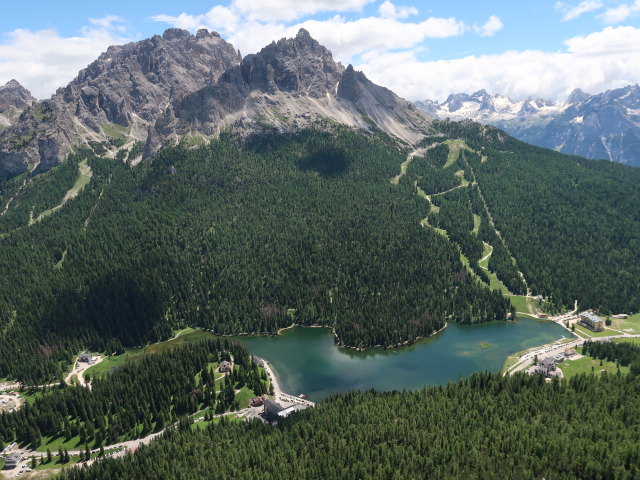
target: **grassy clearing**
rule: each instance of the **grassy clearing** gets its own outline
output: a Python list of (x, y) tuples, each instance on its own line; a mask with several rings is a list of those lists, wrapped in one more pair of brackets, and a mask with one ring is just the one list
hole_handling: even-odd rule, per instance
[(107, 136), (118, 139), (124, 139), (126, 136), (127, 128), (123, 126), (113, 123), (106, 123), (101, 126), (103, 131)]
[[(478, 234), (481, 223), (481, 218), (478, 214), (473, 214), (474, 226), (472, 232), (477, 235)], [(486, 254), (487, 253), (483, 253), (483, 258)], [(485, 244), (485, 249), (487, 248)]]
[(449, 153), (445, 164), (442, 168), (447, 168), (456, 162), (459, 157), (460, 152), (461, 148), (465, 147), (468, 148), (463, 140), (458, 139), (456, 140), (448, 140), (443, 142), (448, 145), (449, 149)]
[(635, 334), (640, 334), (640, 313), (631, 316), (624, 320), (612, 319), (612, 328), (619, 330), (626, 333)]
[(639, 345), (640, 345), (640, 338), (636, 337), (631, 337), (633, 338), (623, 338), (613, 339), (614, 342), (619, 343), (633, 343)]
[[(567, 379), (582, 373), (590, 374), (593, 373), (597, 375), (601, 374), (603, 370), (610, 374), (615, 374), (618, 370), (616, 363), (605, 360), (600, 361), (600, 360), (585, 356), (577, 360), (566, 360), (558, 365)], [(629, 366), (620, 366), (620, 372), (624, 374), (629, 372)]]
[(132, 348), (126, 349), (124, 354), (106, 357), (103, 361), (89, 368), (85, 373), (92, 377), (104, 375), (129, 362), (139, 360), (147, 355), (160, 353), (191, 343), (214, 337), (211, 333), (201, 330), (190, 328), (178, 332), (178, 336), (170, 340), (151, 345), (141, 348)]
[[(204, 429), (211, 424), (217, 424), (221, 422), (221, 417), (216, 417), (209, 421), (202, 421), (192, 424), (192, 428), (200, 429)], [(244, 420), (236, 415), (225, 415), (224, 417), (226, 421), (231, 422), (241, 422)]]
[(252, 390), (245, 386), (244, 385), (238, 393), (237, 392), (235, 397), (238, 402), (240, 408), (244, 408), (248, 406), (250, 399), (256, 396)]
[[(484, 243), (484, 248), (483, 253), (481, 259), (478, 263), (480, 267), (486, 271), (489, 276), (490, 282), (490, 288), (499, 290), (505, 295), (511, 296), (511, 293), (501, 280), (499, 280), (496, 274), (492, 272), (488, 269), (488, 265), (491, 252), (492, 254), (493, 249), (491, 245)], [(476, 218), (475, 220), (476, 215), (474, 215), (474, 231), (476, 231)], [(478, 221), (477, 228), (479, 229), (480, 223), (479, 225), (480, 219), (478, 216)], [(520, 311), (517, 306), (515, 310)], [(529, 310), (522, 310), (522, 312), (526, 312)]]
[(58, 270), (62, 269), (62, 267), (68, 253), (68, 251), (69, 250), (65, 249), (62, 254), (61, 259), (54, 265), (54, 269)]
[(408, 167), (411, 162), (413, 158), (413, 155), (408, 155), (405, 161), (401, 163), (400, 168), (400, 173), (391, 179), (391, 183), (395, 185), (397, 185), (402, 177), (406, 174)]
[(207, 141), (202, 135), (195, 133), (189, 133), (181, 137), (179, 141), (181, 145), (187, 148), (193, 148), (201, 146), (206, 145)]
[(86, 160), (83, 160), (78, 164), (79, 174), (74, 185), (71, 188), (65, 195), (60, 204), (54, 207), (44, 211), (34, 220), (30, 219), (29, 223), (30, 225), (37, 222), (54, 213), (63, 207), (67, 201), (79, 195), (79, 194), (90, 181), (93, 174), (91, 169)]
[(510, 296), (511, 304), (515, 307), (517, 312), (527, 313), (534, 317), (536, 313), (537, 303), (535, 299), (529, 297), (514, 295)]
[(462, 169), (455, 172), (454, 175), (460, 179), (460, 183), (463, 187), (468, 185), (469, 183), (469, 181), (465, 179), (464, 174), (465, 173)]
[(496, 289), (500, 290), (503, 294), (504, 295), (511, 295), (511, 293), (501, 280), (499, 280), (496, 274), (492, 272), (487, 270), (487, 272), (489, 276), (490, 282), (490, 286), (492, 289)]
[[(48, 448), (53, 452), (57, 452), (59, 448), (70, 450), (77, 450), (84, 449), (85, 445), (80, 442), (80, 437), (77, 435), (66, 441), (63, 435), (52, 437), (43, 437), (42, 444), (35, 450), (38, 452), (46, 452)], [(90, 443), (90, 449), (92, 446)]]
[[(484, 248), (482, 256), (480, 261), (479, 262), (479, 266), (484, 269), (488, 271), (488, 263), (490, 258), (490, 254), (491, 254), (493, 250), (492, 246), (488, 244), (483, 242)], [(475, 224), (475, 214), (474, 216), (474, 226)]]

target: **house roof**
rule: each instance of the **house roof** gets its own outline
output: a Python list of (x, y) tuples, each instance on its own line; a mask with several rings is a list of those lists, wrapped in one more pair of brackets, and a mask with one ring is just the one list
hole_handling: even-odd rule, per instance
[(602, 323), (603, 321), (601, 318), (592, 313), (588, 312), (580, 315), (596, 323)]
[(284, 410), (284, 408), (278, 403), (274, 401), (269, 399), (265, 399), (264, 401), (264, 405), (267, 411), (271, 412), (275, 414), (276, 414)]

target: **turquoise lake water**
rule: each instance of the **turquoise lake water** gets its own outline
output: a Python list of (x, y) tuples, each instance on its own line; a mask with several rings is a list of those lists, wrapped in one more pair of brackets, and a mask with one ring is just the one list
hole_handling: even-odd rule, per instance
[(310, 328), (296, 327), (283, 331), (279, 336), (245, 336), (237, 337), (251, 352), (269, 361), (284, 391), (293, 395), (306, 394), (310, 400), (318, 401), (332, 394), (357, 389), (395, 390), (416, 389), (426, 385), (445, 384), (480, 370), (500, 371), (507, 355), (572, 335), (554, 322), (523, 318), (515, 322), (498, 322), (469, 326), (452, 323), (441, 333), (410, 346), (391, 350), (375, 349), (362, 352), (336, 347), (330, 330), (326, 328)]

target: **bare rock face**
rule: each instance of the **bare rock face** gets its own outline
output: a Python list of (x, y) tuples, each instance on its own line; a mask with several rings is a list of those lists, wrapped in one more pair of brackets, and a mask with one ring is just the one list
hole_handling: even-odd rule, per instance
[(234, 47), (222, 39), (217, 33), (201, 30), (194, 36), (185, 30), (169, 29), (163, 35), (120, 46), (112, 46), (65, 87), (58, 90), (50, 100), (35, 103), (24, 111), (17, 122), (0, 132), (0, 177), (17, 174), (24, 171), (45, 170), (63, 161), (76, 145), (90, 146), (92, 142), (104, 143), (115, 135), (128, 141), (146, 141), (148, 126), (153, 124), (170, 102), (215, 82), (222, 73), (240, 61), (239, 56)]
[(29, 171), (44, 171), (58, 164), (79, 147), (107, 150), (107, 156), (114, 156), (119, 149), (129, 149), (137, 142), (144, 142), (143, 156), (150, 157), (163, 147), (174, 145), (190, 134), (205, 139), (217, 136), (222, 129), (230, 128), (247, 135), (267, 128), (287, 131), (302, 128), (321, 120), (328, 120), (361, 129), (379, 129), (409, 144), (420, 140), (429, 129), (430, 118), (387, 89), (374, 84), (361, 73), (334, 61), (331, 52), (317, 42), (303, 29), (293, 38), (273, 42), (257, 53), (241, 59), (237, 50), (214, 32), (199, 30), (195, 36), (184, 30), (170, 28), (162, 35), (126, 45), (110, 47), (65, 87), (59, 89), (51, 99), (27, 105), (17, 121), (0, 131), (0, 178)]
[[(339, 80), (344, 67), (333, 60), (331, 53), (310, 36), (309, 32), (301, 28), (296, 37), (292, 39), (282, 39), (269, 45), (261, 50), (258, 54), (246, 56), (241, 63), (240, 68), (242, 79), (250, 90), (259, 90), (269, 93), (283, 92), (297, 93), (315, 98), (319, 98), (335, 87)], [(233, 81), (237, 72), (233, 72), (221, 81)]]
[(23, 87), (20, 83), (15, 80), (11, 80), (4, 85), (0, 87), (0, 114), (6, 113), (8, 111), (12, 108), (21, 111), (33, 104), (36, 100), (27, 89)]
[(334, 61), (330, 52), (311, 37), (306, 30), (301, 29), (295, 38), (280, 40), (269, 45), (256, 54), (246, 56), (241, 62), (221, 75), (217, 83), (210, 85), (173, 102), (158, 120), (144, 150), (145, 156), (150, 156), (165, 145), (178, 143), (183, 136), (197, 134), (207, 137), (216, 135), (224, 128), (231, 128), (245, 134), (250, 134), (267, 127), (285, 131), (304, 127), (321, 120), (329, 119), (342, 124), (365, 129), (376, 127), (406, 142), (412, 143), (421, 139), (429, 128), (430, 119), (412, 104), (398, 97), (389, 90), (374, 84), (360, 72), (355, 72), (352, 66), (346, 68)]

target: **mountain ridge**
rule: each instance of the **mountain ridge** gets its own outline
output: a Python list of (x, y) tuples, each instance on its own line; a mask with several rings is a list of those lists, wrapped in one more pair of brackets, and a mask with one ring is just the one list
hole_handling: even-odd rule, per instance
[(363, 129), (378, 128), (406, 143), (418, 142), (429, 129), (430, 118), (386, 88), (373, 84), (361, 73), (334, 61), (331, 52), (314, 40), (307, 30), (301, 29), (294, 38), (274, 41), (255, 54), (240, 57), (240, 52), (214, 32), (201, 29), (194, 36), (185, 30), (172, 28), (159, 35), (136, 42), (110, 47), (76, 76), (66, 87), (60, 87), (51, 98), (27, 106), (18, 119), (0, 132), (0, 178), (13, 176), (24, 172), (43, 172), (60, 163), (79, 148), (87, 148), (109, 157), (115, 157), (120, 151), (131, 152), (138, 143), (144, 146), (143, 157), (151, 157), (165, 146), (176, 145), (184, 139), (198, 143), (213, 138), (227, 127), (249, 134), (268, 128), (284, 131), (302, 128), (320, 120), (328, 120)]
[(578, 155), (593, 159), (604, 159), (634, 166), (640, 166), (640, 88), (637, 84), (592, 95), (576, 88), (564, 101), (556, 102), (530, 97), (516, 102), (500, 94), (490, 95), (484, 90), (469, 94), (452, 94), (442, 103), (429, 100), (416, 102), (418, 108), (439, 119), (450, 118), (454, 120), (469, 119), (501, 128), (520, 140), (539, 146), (570, 154)]

